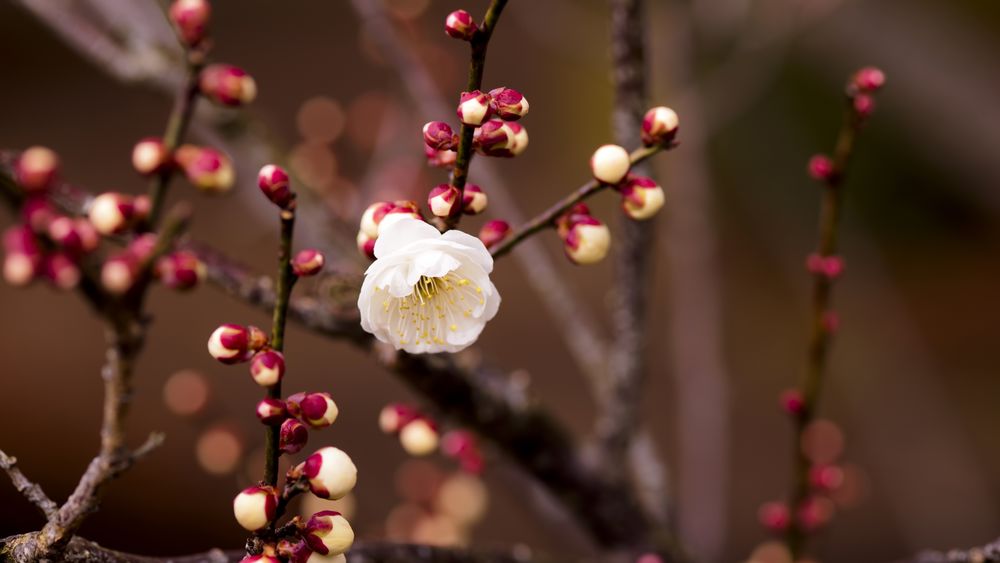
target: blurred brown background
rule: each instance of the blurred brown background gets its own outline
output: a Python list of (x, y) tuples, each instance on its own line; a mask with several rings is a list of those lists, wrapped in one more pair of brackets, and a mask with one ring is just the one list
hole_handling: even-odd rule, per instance
[[(972, 545), (1000, 536), (1000, 454), (996, 349), (1000, 275), (1000, 169), (996, 156), (1000, 141), (1000, 4), (981, 0), (698, 0), (648, 3), (652, 99), (681, 113), (681, 148), (655, 160), (669, 200), (649, 249), (659, 257), (651, 310), (647, 411), (650, 430), (668, 461), (682, 534), (705, 561), (742, 561), (765, 536), (755, 520), (759, 503), (785, 495), (790, 478), (789, 426), (776, 407), (776, 396), (802, 373), (808, 280), (800, 264), (813, 244), (818, 191), (803, 173), (809, 154), (830, 149), (838, 123), (841, 82), (854, 68), (873, 63), (885, 69), (889, 83), (862, 141), (850, 177), (844, 248), (849, 270), (836, 295), (844, 321), (821, 414), (842, 426), (855, 492), (815, 546), (826, 561), (889, 561), (925, 547)], [(334, 213), (353, 219), (372, 198), (401, 196), (419, 200), (444, 174), (423, 168), (419, 126), (428, 119), (454, 120), (452, 115), (419, 115), (346, 2), (215, 1), (215, 60), (244, 66), (257, 80), (260, 95), (250, 110), (293, 155)], [(232, 520), (230, 500), (247, 476), (263, 434), (250, 411), (260, 393), (241, 369), (219, 366), (204, 351), (206, 336), (219, 322), (267, 323), (264, 315), (203, 286), (190, 295), (155, 290), (151, 305), (156, 322), (143, 358), (129, 431), (136, 444), (151, 430), (167, 431), (167, 444), (110, 488), (102, 510), (85, 524), (83, 535), (117, 549), (175, 555), (216, 546), (242, 546), (243, 533)], [(597, 0), (512, 0), (491, 47), (485, 83), (519, 88), (531, 101), (529, 152), (498, 167), (525, 214), (535, 212), (587, 178), (586, 160), (595, 146), (611, 140), (607, 5)], [(0, 46), (5, 71), (0, 96), (0, 148), (48, 145), (63, 156), (66, 178), (93, 189), (145, 190), (128, 163), (131, 147), (138, 138), (161, 133), (170, 101), (158, 91), (123, 84), (86, 62), (25, 10), (0, 2)], [(0, 410), (0, 446), (56, 499), (68, 494), (98, 445), (102, 336), (99, 324), (77, 297), (36, 286), (24, 291), (0, 286), (3, 406)], [(332, 429), (313, 435), (310, 447), (333, 443), (351, 453), (360, 469), (355, 528), (361, 537), (381, 537), (388, 511), (401, 500), (393, 475), (406, 457), (395, 440), (378, 433), (376, 418), (383, 403), (409, 398), (407, 390), (353, 349), (292, 327), (286, 389), (331, 390), (342, 413)], [(530, 392), (580, 433), (591, 429), (592, 404), (562, 337), (570, 328), (554, 323), (513, 257), (502, 260), (494, 277), (505, 304), (480, 341), (481, 355), (493, 364), (530, 373)], [(267, 274), (272, 268), (276, 227), (246, 173), (230, 196), (210, 199), (177, 181), (171, 197), (196, 203), (194, 233)], [(588, 551), (565, 527), (538, 516), (531, 489), (495, 455), (486, 471), (491, 507), (471, 540), (482, 547), (518, 543), (571, 559)], [(465, 48), (440, 32), (445, 14), (459, 6), (481, 15), (485, 1), (387, 0), (405, 42), (427, 62), (448, 100), (464, 85)], [(568, 288), (604, 326), (614, 285), (610, 262), (584, 270), (564, 263), (556, 236), (542, 236)], [(167, 377), (186, 368), (203, 373), (211, 391), (206, 408), (191, 417), (172, 412), (163, 399)], [(196, 456), (196, 441), (214, 427), (239, 437), (240, 461), (224, 475), (210, 474)], [(42, 521), (4, 479), (0, 479), (0, 537), (37, 528)], [(616, 198), (604, 193), (593, 206), (601, 218), (617, 217)], [(304, 221), (302, 238), (325, 246), (322, 225)], [(257, 170), (262, 161), (239, 163), (240, 170)], [(704, 468), (684, 456), (706, 454)], [(225, 451), (226, 439), (206, 450)]]

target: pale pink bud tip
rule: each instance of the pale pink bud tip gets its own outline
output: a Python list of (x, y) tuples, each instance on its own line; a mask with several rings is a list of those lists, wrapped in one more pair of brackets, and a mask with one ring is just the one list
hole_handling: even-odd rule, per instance
[(456, 112), (458, 117), (463, 124), (474, 126), (478, 126), (484, 123), (490, 116), (492, 112), (489, 95), (488, 95), (477, 90), (472, 92), (463, 92), (460, 97), (460, 103)]
[(250, 372), (253, 379), (257, 384), (263, 387), (270, 387), (280, 382), (284, 375), (285, 371), (285, 363), (282, 353), (275, 350), (263, 350), (254, 355), (250, 364)]
[(428, 205), (433, 215), (440, 217), (449, 217), (461, 207), (462, 200), (459, 190), (453, 186), (446, 184), (442, 184), (433, 188), (428, 195)]
[(175, 29), (183, 42), (189, 46), (194, 46), (203, 41), (206, 35), (211, 13), (211, 7), (208, 0), (175, 0), (169, 8), (169, 17)]
[(294, 272), (297, 276), (304, 277), (316, 275), (322, 270), (325, 263), (325, 256), (317, 250), (313, 249), (306, 249), (297, 253), (291, 261), (291, 265)]
[(235, 173), (229, 157), (217, 150), (207, 147), (199, 147), (191, 145), (183, 145), (177, 149), (175, 158), (190, 182), (199, 189), (208, 192), (226, 192), (234, 185)]
[(251, 346), (252, 341), (250, 328), (235, 324), (222, 324), (211, 334), (207, 345), (210, 355), (217, 360), (225, 364), (234, 364), (249, 360), (253, 354)]
[(132, 157), (132, 163), (135, 170), (142, 175), (147, 176), (159, 173), (168, 168), (172, 161), (171, 156), (160, 138), (156, 137), (150, 137), (139, 141), (133, 148)]
[(466, 10), (457, 10), (452, 12), (446, 17), (445, 30), (448, 35), (454, 38), (467, 41), (471, 40), (478, 28), (472, 16)]
[(17, 182), (25, 192), (43, 192), (51, 188), (59, 172), (59, 158), (55, 152), (45, 147), (35, 146), (27, 149), (20, 155), (14, 166), (15, 177)]
[(107, 258), (102, 265), (100, 277), (102, 286), (110, 293), (116, 295), (123, 295), (133, 288), (138, 278), (140, 264), (135, 255), (126, 251)]
[(274, 517), (278, 500), (276, 491), (271, 487), (254, 486), (243, 490), (235, 498), (233, 504), (235, 518), (242, 527), (249, 531), (257, 531), (267, 526)]
[(422, 456), (427, 455), (433, 452), (437, 449), (439, 441), (438, 433), (433, 423), (425, 418), (416, 418), (401, 428), (399, 435), (400, 443), (408, 454), (415, 456)]
[(424, 142), (426, 146), (435, 150), (451, 150), (456, 148), (458, 143), (458, 138), (452, 129), (447, 123), (440, 121), (433, 121), (425, 124), (422, 130)]
[(457, 152), (453, 150), (436, 150), (431, 147), (425, 146), (425, 155), (427, 159), (427, 165), (438, 168), (448, 168), (453, 167), (457, 159)]
[(397, 403), (387, 405), (380, 411), (379, 420), (379, 427), (384, 433), (391, 434), (397, 433), (407, 424), (415, 419), (419, 416), (417, 412), (414, 408), (404, 404)]
[(91, 252), (96, 249), (100, 241), (99, 233), (87, 219), (73, 218), (66, 216), (60, 216), (50, 220), (47, 227), (47, 234), (54, 244), (73, 256), (77, 256)]
[(629, 178), (620, 189), (622, 197), (622, 207), (627, 216), (635, 220), (645, 220), (655, 216), (665, 203), (665, 194), (662, 188), (650, 178), (646, 177), (635, 176)]
[(355, 535), (348, 521), (338, 512), (330, 510), (314, 513), (305, 524), (302, 535), (309, 548), (319, 554), (331, 556), (343, 553), (349, 549), (353, 543)]
[(790, 512), (788, 506), (784, 503), (775, 501), (762, 504), (758, 511), (758, 520), (765, 528), (773, 532), (782, 532), (787, 529), (790, 523)]
[(258, 419), (264, 424), (271, 425), (279, 423), (286, 419), (288, 415), (287, 407), (285, 403), (279, 399), (267, 397), (261, 400), (257, 405), (255, 412)]
[(569, 228), (564, 240), (564, 249), (567, 256), (574, 264), (585, 265), (594, 264), (604, 259), (609, 251), (611, 239), (610, 232), (607, 226), (592, 216), (581, 216)]
[(868, 118), (874, 112), (876, 105), (874, 98), (868, 94), (858, 94), (853, 99), (852, 103), (855, 113), (862, 119)]
[(132, 226), (135, 216), (134, 200), (131, 196), (119, 193), (108, 192), (98, 195), (91, 203), (88, 210), (88, 219), (95, 229), (101, 234), (106, 236), (124, 233)]
[(441, 449), (444, 454), (457, 460), (463, 470), (472, 473), (477, 474), (481, 472), (484, 466), (484, 461), (477, 444), (475, 436), (470, 432), (462, 430), (454, 430), (445, 434), (442, 438), (441, 445)]
[(796, 514), (799, 525), (805, 531), (812, 532), (820, 529), (827, 525), (833, 517), (834, 507), (831, 499), (820, 497), (812, 497), (804, 501), (799, 507)]
[(182, 291), (191, 289), (197, 286), (206, 277), (206, 266), (193, 252), (183, 250), (174, 252), (160, 258), (156, 265), (156, 273), (161, 282), (169, 288)]
[(81, 270), (73, 259), (67, 254), (63, 252), (56, 252), (46, 256), (44, 263), (44, 271), (46, 276), (53, 285), (57, 288), (65, 290), (76, 288), (81, 278)]
[(647, 146), (660, 145), (666, 145), (673, 141), (676, 136), (679, 126), (679, 118), (675, 111), (668, 107), (660, 106), (649, 109), (644, 116), (641, 128), (641, 137), (643, 144)]
[(487, 208), (488, 202), (488, 198), (486, 194), (478, 185), (472, 184), (467, 184), (464, 189), (463, 196), (463, 211), (465, 214), (474, 215), (481, 213)]
[(808, 164), (808, 173), (813, 179), (821, 181), (828, 181), (834, 176), (834, 166), (833, 162), (828, 156), (819, 154), (811, 157)]
[(593, 177), (603, 183), (613, 185), (620, 183), (626, 177), (631, 165), (629, 153), (621, 146), (608, 144), (600, 147), (593, 153), (590, 162)]
[(883, 71), (876, 67), (865, 67), (856, 72), (853, 78), (853, 83), (861, 92), (874, 92), (882, 88), (885, 83), (885, 75)]
[(845, 265), (843, 259), (839, 256), (825, 256), (814, 253), (807, 257), (806, 264), (807, 270), (814, 275), (825, 277), (832, 280), (838, 277), (843, 273)]
[(491, 248), (502, 242), (509, 234), (511, 230), (510, 226), (506, 221), (500, 220), (492, 220), (485, 223), (479, 233), (479, 238), (487, 248)]
[(256, 85), (254, 79), (242, 69), (233, 65), (221, 64), (213, 64), (202, 70), (199, 79), (199, 86), (202, 93), (207, 97), (217, 103), (228, 106), (239, 106), (252, 102), (256, 95)]
[(303, 473), (308, 480), (311, 492), (321, 498), (337, 500), (343, 497), (354, 488), (357, 480), (357, 469), (350, 457), (340, 449), (333, 447), (326, 447), (315, 452), (304, 462)]
[(492, 89), (489, 93), (491, 100), (491, 106), (495, 114), (502, 119), (506, 121), (515, 121), (528, 114), (529, 106), (527, 99), (521, 93), (516, 90), (504, 87)]
[(279, 449), (284, 453), (291, 455), (299, 452), (306, 444), (308, 440), (308, 430), (306, 426), (299, 421), (293, 418), (287, 418), (282, 422), (279, 433)]
[(314, 428), (322, 428), (331, 425), (336, 419), (339, 413), (338, 407), (329, 394), (324, 392), (318, 393), (307, 393), (300, 397), (296, 397), (296, 414), (305, 423)]
[(802, 393), (796, 389), (787, 389), (780, 394), (779, 401), (782, 409), (789, 414), (795, 416), (799, 416), (805, 412), (806, 406)]
[(289, 177), (286, 171), (282, 168), (273, 164), (268, 164), (261, 168), (258, 177), (258, 186), (267, 198), (280, 208), (287, 208), (292, 201), (294, 196), (290, 186)]
[(810, 468), (809, 475), (810, 484), (815, 489), (821, 492), (828, 493), (836, 490), (843, 484), (844, 478), (844, 472), (839, 466), (833, 465), (817, 465)]

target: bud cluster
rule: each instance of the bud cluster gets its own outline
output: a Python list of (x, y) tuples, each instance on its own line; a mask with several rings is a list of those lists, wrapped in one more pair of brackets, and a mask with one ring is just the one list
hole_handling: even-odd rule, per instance
[(664, 204), (665, 196), (663, 189), (651, 178), (629, 174), (624, 182), (616, 187), (622, 197), (621, 204), (623, 210), (628, 217), (635, 220), (644, 220), (654, 217)]
[(469, 431), (463, 430), (453, 430), (444, 434), (441, 443), (441, 450), (447, 456), (456, 460), (464, 471), (475, 474), (481, 473), (484, 467), (484, 459), (477, 442), (475, 435)]
[(589, 208), (584, 203), (578, 203), (556, 220), (557, 231), (563, 242), (565, 254), (573, 263), (583, 265), (596, 263), (604, 259), (609, 251), (611, 239), (610, 232), (607, 226), (591, 215)]
[(424, 220), (416, 202), (408, 200), (398, 200), (393, 202), (383, 201), (376, 202), (368, 206), (361, 217), (357, 239), (357, 245), (360, 252), (371, 260), (375, 260), (374, 248), (379, 232), (379, 226), (386, 216), (393, 214), (402, 214), (411, 216), (417, 219)]
[(886, 79), (883, 71), (876, 67), (864, 67), (856, 72), (849, 81), (846, 90), (850, 105), (858, 119), (862, 121), (868, 118), (875, 110), (874, 94), (884, 87)]
[(427, 416), (421, 413), (414, 407), (400, 403), (393, 403), (384, 407), (379, 416), (379, 426), (384, 433), (397, 435), (404, 450), (409, 454), (415, 456), (422, 456), (430, 454), (438, 448), (439, 440), (439, 433), (436, 423)]

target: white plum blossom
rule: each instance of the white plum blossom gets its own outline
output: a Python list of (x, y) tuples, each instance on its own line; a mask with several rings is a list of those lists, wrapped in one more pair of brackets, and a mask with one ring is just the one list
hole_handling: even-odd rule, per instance
[(374, 252), (376, 260), (367, 270), (358, 301), (362, 328), (380, 340), (409, 353), (458, 352), (475, 342), (487, 322), (496, 315), (501, 299), (489, 276), (493, 268), (493, 257), (478, 238), (457, 230), (450, 230), (442, 234), (433, 226), (407, 215), (395, 214), (385, 218), (380, 225)]

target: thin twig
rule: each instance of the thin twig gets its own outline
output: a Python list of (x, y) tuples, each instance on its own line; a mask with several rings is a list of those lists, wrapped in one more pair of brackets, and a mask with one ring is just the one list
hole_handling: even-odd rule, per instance
[(37, 507), (43, 514), (47, 518), (52, 518), (58, 510), (58, 505), (47, 496), (39, 485), (29, 480), (21, 471), (17, 466), (17, 459), (9, 456), (0, 449), (0, 468), (6, 472), (14, 485), (16, 490)]

